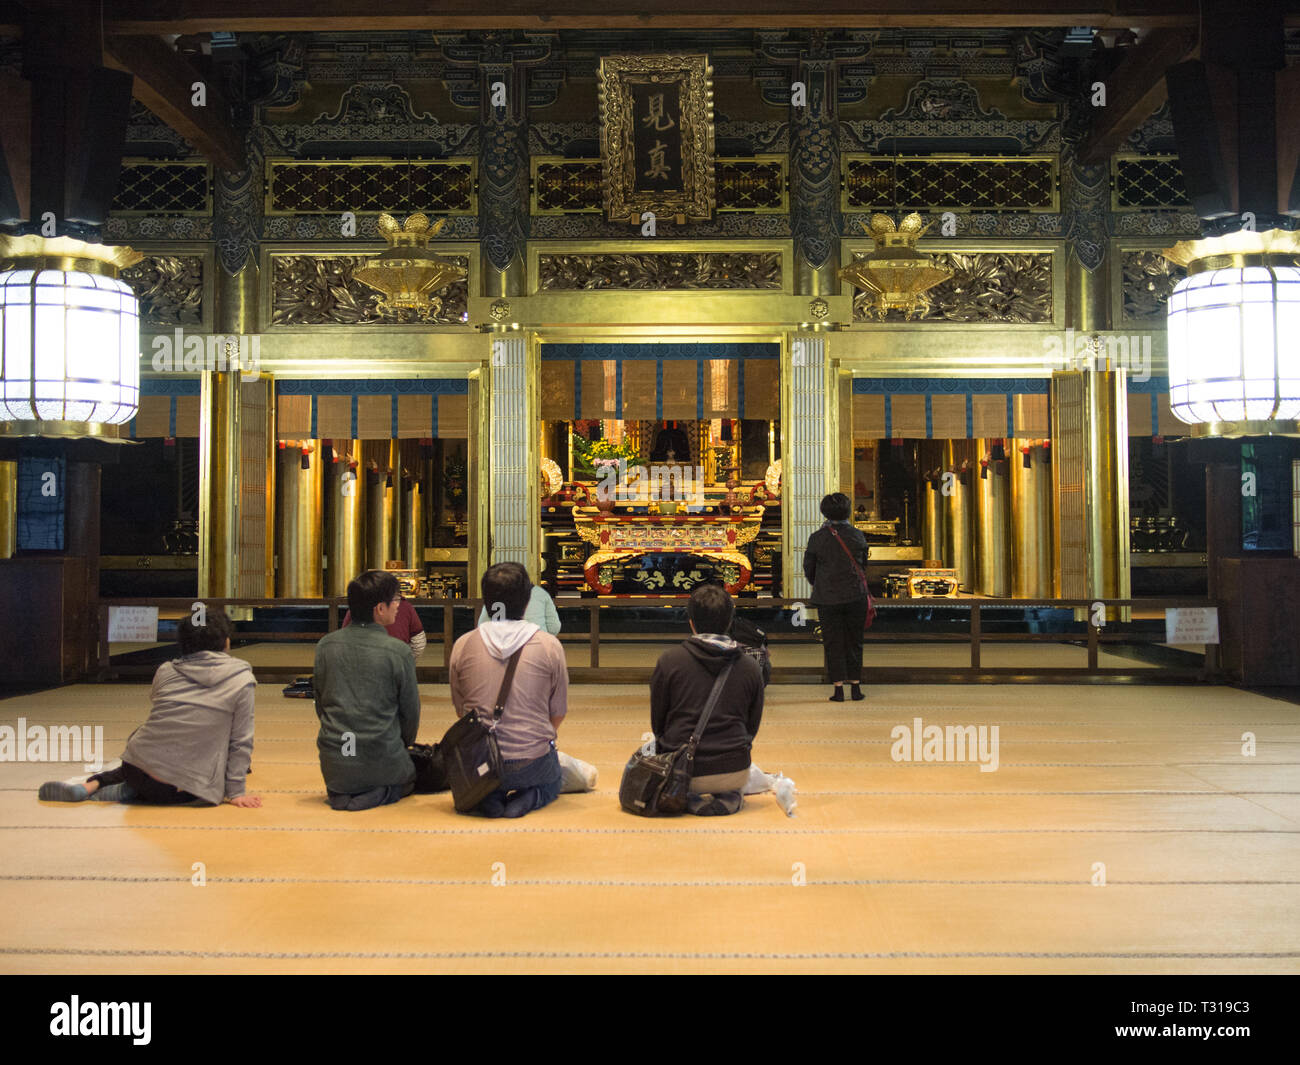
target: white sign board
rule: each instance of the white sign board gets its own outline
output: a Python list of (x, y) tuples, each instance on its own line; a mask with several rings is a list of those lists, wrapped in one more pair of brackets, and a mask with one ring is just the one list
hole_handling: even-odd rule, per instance
[(120, 606), (109, 606), (108, 642), (158, 642), (158, 607)]
[(1170, 644), (1181, 645), (1216, 644), (1220, 643), (1219, 634), (1217, 608), (1171, 608), (1166, 610), (1166, 642)]

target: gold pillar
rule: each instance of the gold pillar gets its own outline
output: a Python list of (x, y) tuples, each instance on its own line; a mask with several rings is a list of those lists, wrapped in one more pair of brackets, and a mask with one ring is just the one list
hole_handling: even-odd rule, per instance
[[(1032, 446), (1029, 440), (1010, 441), (1012, 548), (1012, 595), (1017, 598), (1036, 599), (1052, 597), (1052, 482), (1046, 447)], [(1028, 467), (1020, 451), (1021, 447), (1029, 447)]]
[[(1121, 369), (1085, 373), (1085, 399), (1088, 424), (1086, 472), (1089, 597), (1097, 598), (1127, 598), (1131, 596), (1130, 565), (1129, 481), (1126, 371)], [(1127, 621), (1129, 611), (1121, 611), (1121, 620)]]
[[(320, 598), (323, 593), (322, 564), (322, 459), (318, 441), (294, 441), (278, 452), (277, 475), (277, 539), (278, 545), (277, 596), (281, 598)], [(312, 448), (307, 457), (308, 468), (303, 469), (302, 443)]]
[(852, 416), (852, 375), (847, 371), (838, 368), (838, 360), (835, 360), (838, 390), (837, 395), (838, 427), (838, 452), (839, 482), (837, 490), (847, 495), (851, 502), (854, 498), (854, 465), (855, 461)]
[[(244, 381), (239, 385), (240, 401), (239, 511), (240, 519), (237, 595), (259, 598), (273, 597), (275, 593), (274, 557), (275, 549), (275, 460), (277, 445), (275, 434), (275, 383), (268, 377), (262, 376), (256, 381)], [(250, 608), (231, 608), (237, 612)]]
[[(956, 569), (959, 589), (971, 592), (975, 585), (975, 570), (971, 499), (974, 487), (963, 482), (963, 475), (960, 470), (962, 463), (971, 461), (973, 450), (970, 442), (963, 440), (947, 440), (944, 445), (943, 474), (953, 473), (951, 477), (941, 476), (940, 490), (944, 493), (943, 524), (943, 557), (948, 568)], [(969, 466), (966, 480), (979, 476)]]
[(929, 480), (924, 480), (921, 489), (922, 496), (921, 507), (922, 542), (925, 559), (942, 561), (945, 557), (943, 544), (944, 498), (938, 486)]
[[(383, 519), (385, 523), (387, 547), (386, 562), (402, 558), (402, 446), (399, 441), (391, 440), (386, 444), (389, 449), (389, 466), (393, 488), (386, 489), (383, 495)], [(376, 568), (381, 571), (383, 567), (382, 561)]]
[(487, 460), (490, 448), (488, 418), (490, 408), (491, 376), (488, 365), (469, 373), (467, 461), (468, 515), (467, 596), (478, 596), (482, 574), (489, 565), (490, 547), (490, 471)]
[(201, 377), (200, 410), (198, 593), (200, 597), (227, 598), (237, 595), (238, 501), (240, 374), (235, 372), (206, 372)]
[[(1129, 557), (1127, 388), (1125, 370), (1055, 372), (1052, 379), (1053, 474), (1055, 507), (1053, 531), (1057, 595), (1067, 598), (1127, 598), (1131, 595)], [(1127, 609), (1119, 617), (1127, 620)]]
[(990, 455), (988, 440), (977, 440), (976, 455), (981, 461), (976, 463), (972, 478), (973, 500), (975, 507), (976, 546), (975, 550), (976, 572), (976, 589), (980, 595), (991, 597), (1008, 597), (1011, 593), (1010, 492), (1009, 476), (1005, 462), (988, 461), (987, 466), (981, 465)]
[(1074, 254), (1067, 255), (1066, 314), (1068, 323), (1076, 330), (1090, 332), (1110, 329), (1109, 256), (1107, 252), (1096, 271), (1087, 270)]
[(395, 489), (389, 485), (392, 472), (390, 461), (390, 441), (369, 440), (362, 443), (362, 479), (365, 483), (366, 530), (365, 541), (365, 569), (384, 569), (386, 561), (394, 557), (391, 552)]
[(17, 471), (17, 460), (1, 460), (0, 465), (0, 559), (12, 558), (16, 551)]
[(345, 596), (349, 582), (362, 572), (364, 567), (365, 495), (365, 469), (360, 463), (360, 441), (335, 441), (337, 461), (331, 463), (326, 473), (326, 501), (327, 537), (326, 560), (326, 594), (330, 596)]
[[(240, 372), (210, 372), (202, 374), (200, 409), (199, 522), (198, 595), (221, 598), (239, 595), (236, 557), (240, 549), (239, 499), (240, 441)], [(250, 263), (233, 276), (217, 267), (215, 293), (215, 332), (224, 335), (243, 335), (255, 332), (258, 283), (258, 268)]]
[(420, 482), (412, 477), (409, 489), (403, 482), (401, 513), (401, 544), (400, 557), (405, 560), (407, 568), (423, 571), (424, 539), (424, 515)]

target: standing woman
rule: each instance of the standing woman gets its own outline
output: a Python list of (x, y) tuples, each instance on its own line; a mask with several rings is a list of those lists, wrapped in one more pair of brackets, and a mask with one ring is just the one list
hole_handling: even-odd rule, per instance
[(823, 497), (819, 508), (826, 521), (808, 540), (803, 563), (805, 575), (813, 587), (811, 603), (818, 608), (822, 631), (826, 671), (835, 688), (829, 701), (844, 701), (843, 684), (847, 679), (851, 686), (851, 698), (858, 701), (864, 698), (860, 688), (861, 677), (863, 634), (868, 612), (869, 596), (865, 584), (867, 545), (864, 535), (849, 522), (851, 503), (845, 494), (835, 493)]

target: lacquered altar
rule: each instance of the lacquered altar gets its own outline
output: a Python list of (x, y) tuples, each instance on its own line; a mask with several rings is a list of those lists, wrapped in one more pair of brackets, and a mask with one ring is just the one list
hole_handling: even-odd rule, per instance
[(746, 586), (752, 575), (751, 561), (740, 548), (754, 540), (759, 533), (764, 510), (763, 506), (751, 506), (732, 514), (679, 513), (661, 514), (604, 513), (594, 508), (575, 508), (573, 516), (574, 526), (581, 539), (597, 549), (584, 562), (587, 583), (600, 594), (610, 594), (619, 564), (647, 556), (661, 554), (696, 556), (719, 563), (719, 573), (728, 592), (734, 594)]

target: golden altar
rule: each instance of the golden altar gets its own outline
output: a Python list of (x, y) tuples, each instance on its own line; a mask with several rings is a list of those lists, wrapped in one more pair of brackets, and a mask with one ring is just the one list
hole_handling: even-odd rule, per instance
[(573, 519), (578, 537), (597, 549), (583, 562), (587, 583), (600, 594), (611, 594), (618, 563), (656, 554), (694, 555), (720, 563), (720, 574), (727, 592), (734, 594), (746, 586), (752, 575), (750, 561), (739, 548), (755, 539), (759, 533), (764, 507), (745, 507), (743, 513), (724, 515), (683, 513), (671, 515), (602, 513), (596, 509), (585, 513), (575, 508)]

